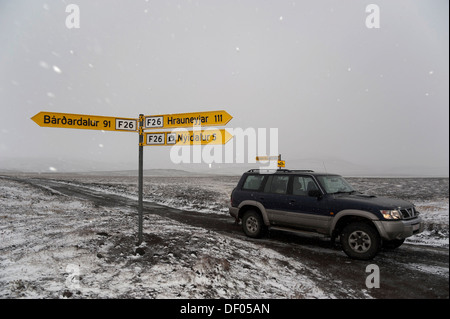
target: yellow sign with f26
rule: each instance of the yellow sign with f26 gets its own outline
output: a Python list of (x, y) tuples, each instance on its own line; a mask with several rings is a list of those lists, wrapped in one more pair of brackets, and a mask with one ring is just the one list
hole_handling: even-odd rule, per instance
[(227, 143), (233, 136), (229, 132), (224, 129), (214, 129), (210, 130), (186, 131), (163, 132), (145, 133), (145, 140), (144, 145), (149, 146), (158, 146), (156, 145), (165, 146), (163, 145), (169, 146), (178, 145), (176, 146), (203, 145), (222, 145)]
[(190, 113), (169, 114), (163, 115), (158, 115), (146, 116), (144, 122), (144, 129), (154, 129), (179, 128), (199, 126), (222, 126), (227, 124), (233, 117), (225, 111), (221, 110), (219, 111), (198, 112)]
[(137, 123), (137, 119), (109, 117), (101, 116), (61, 113), (47, 112), (40, 112), (31, 118), (35, 123), (42, 127), (68, 128), (111, 131), (124, 131), (135, 132), (138, 130)]

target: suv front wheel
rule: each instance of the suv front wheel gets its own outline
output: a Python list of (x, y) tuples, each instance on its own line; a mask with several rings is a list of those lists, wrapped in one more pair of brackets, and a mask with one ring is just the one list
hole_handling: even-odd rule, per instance
[(259, 238), (263, 235), (265, 228), (261, 215), (256, 212), (252, 210), (249, 210), (244, 213), (242, 220), (242, 225), (244, 233), (248, 236), (254, 238)]
[(381, 244), (381, 239), (378, 233), (374, 228), (367, 224), (362, 222), (355, 222), (345, 226), (341, 235), (341, 244), (344, 252), (351, 258), (364, 260), (368, 260), (373, 258), (378, 252), (380, 248)]

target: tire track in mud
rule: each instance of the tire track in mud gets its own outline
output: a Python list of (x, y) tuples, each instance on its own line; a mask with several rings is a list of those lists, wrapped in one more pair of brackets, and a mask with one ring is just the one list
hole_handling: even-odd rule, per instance
[[(221, 214), (211, 214), (199, 213), (171, 208), (148, 202), (144, 202), (144, 215), (152, 214), (172, 219), (178, 222), (212, 231), (259, 246), (273, 250), (287, 257), (296, 259), (306, 265), (305, 273), (323, 290), (331, 293), (337, 298), (380, 298), (384, 299), (449, 298), (448, 255), (448, 249), (435, 248), (404, 244), (401, 248), (393, 251), (382, 251), (373, 261), (358, 261), (347, 258), (338, 245), (334, 245), (328, 240), (298, 236), (293, 234), (281, 232), (271, 232), (268, 238), (257, 240), (251, 239), (244, 236), (239, 225), (234, 224), (232, 218)], [(37, 187), (54, 195), (63, 195), (87, 200), (99, 206), (114, 207), (126, 206), (136, 209), (137, 217), (137, 200), (127, 198), (122, 196), (100, 192), (86, 187), (50, 179), (36, 178), (25, 179), (14, 177), (6, 177), (12, 180)], [(367, 288), (365, 283), (369, 273), (365, 269), (370, 263), (378, 266), (380, 270), (380, 288)], [(446, 267), (447, 271), (435, 271)]]

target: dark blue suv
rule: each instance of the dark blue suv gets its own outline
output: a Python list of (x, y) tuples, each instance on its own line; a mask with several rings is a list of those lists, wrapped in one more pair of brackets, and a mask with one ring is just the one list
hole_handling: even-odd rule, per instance
[(329, 237), (333, 240), (339, 237), (344, 252), (351, 258), (367, 260), (373, 258), (382, 246), (390, 248), (399, 247), (404, 241), (408, 237), (423, 231), (423, 223), (414, 205), (407, 201), (366, 195), (354, 190), (342, 176), (334, 174), (320, 173), (308, 170), (261, 170), (253, 169), (243, 174), (231, 196), (230, 215), (234, 217), (237, 222), (242, 221), (243, 230), (247, 236), (255, 238), (263, 236), (266, 231), (271, 229), (318, 234)]

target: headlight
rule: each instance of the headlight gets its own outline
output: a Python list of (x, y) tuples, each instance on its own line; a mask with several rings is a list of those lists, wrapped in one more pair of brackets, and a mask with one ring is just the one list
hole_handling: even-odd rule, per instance
[(395, 220), (402, 219), (402, 216), (399, 210), (382, 210), (380, 211), (384, 218), (384, 219), (391, 220)]

